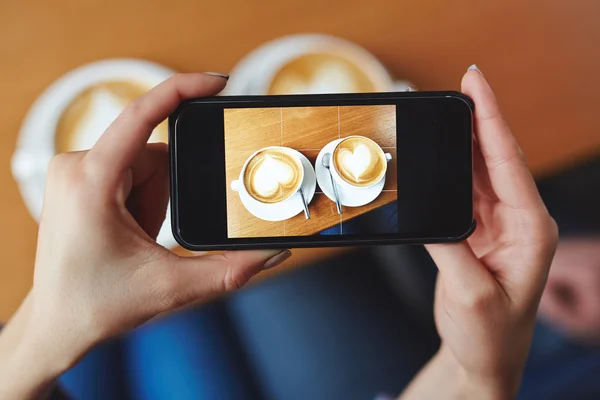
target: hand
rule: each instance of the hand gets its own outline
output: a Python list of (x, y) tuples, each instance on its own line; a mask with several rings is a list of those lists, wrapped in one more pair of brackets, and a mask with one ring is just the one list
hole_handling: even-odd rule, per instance
[[(418, 379), (427, 380), (427, 375), (446, 380), (450, 384), (464, 387), (456, 388), (456, 395), (471, 393), (470, 398), (510, 398), (516, 394), (530, 345), (537, 309), (557, 243), (558, 231), (539, 195), (522, 153), (501, 114), (493, 93), (483, 76), (478, 70), (469, 70), (462, 80), (462, 91), (475, 101), (474, 196), (474, 210), (477, 228), (467, 241), (454, 244), (433, 244), (426, 247), (439, 269), (435, 300), (435, 320), (442, 342), (441, 348), (431, 364), (407, 391), (407, 397), (424, 393), (418, 383)], [(442, 365), (447, 377), (440, 371)]]
[[(179, 257), (156, 243), (155, 239), (164, 220), (169, 196), (169, 168), (167, 145), (146, 143), (154, 127), (168, 116), (183, 99), (217, 94), (225, 86), (226, 78), (202, 74), (183, 74), (172, 77), (129, 105), (90, 151), (57, 155), (49, 168), (45, 200), (40, 224), (33, 287), (26, 301), (0, 339), (0, 352), (10, 347), (6, 342), (15, 341), (27, 342), (19, 347), (35, 349), (36, 363), (28, 360), (22, 364), (47, 367), (55, 375), (68, 368), (95, 343), (135, 327), (159, 314), (225, 291), (239, 288), (264, 268), (273, 266), (291, 254), (288, 250), (273, 250), (226, 252), (221, 255)], [(29, 371), (17, 370), (19, 379)]]
[(546, 321), (579, 342), (592, 345), (600, 345), (600, 238), (572, 238), (561, 240), (558, 245), (557, 252), (551, 267), (548, 281), (540, 303), (540, 316)]

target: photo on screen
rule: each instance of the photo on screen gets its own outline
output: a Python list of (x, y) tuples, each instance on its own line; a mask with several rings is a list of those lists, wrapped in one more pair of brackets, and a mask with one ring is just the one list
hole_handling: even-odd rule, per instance
[(397, 151), (396, 144), (396, 105), (370, 105), (366, 106), (322, 106), (254, 108), (229, 108), (224, 110), (224, 128), (227, 192), (227, 232), (229, 238), (280, 237), (322, 235), (394, 234), (398, 232)]

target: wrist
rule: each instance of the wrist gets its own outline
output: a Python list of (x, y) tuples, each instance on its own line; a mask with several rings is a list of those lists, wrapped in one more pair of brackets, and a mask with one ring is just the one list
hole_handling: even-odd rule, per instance
[(515, 398), (518, 388), (518, 381), (516, 384), (512, 381), (500, 376), (489, 376), (482, 374), (467, 371), (456, 359), (449, 349), (445, 348), (442, 344), (442, 347), (434, 357), (434, 363), (438, 364), (437, 368), (450, 374), (450, 379), (456, 384), (453, 385), (454, 398), (465, 399), (477, 398), (483, 400), (505, 400)]
[(513, 385), (506, 385), (504, 381), (495, 377), (490, 378), (470, 373), (463, 368), (450, 351), (443, 346), (411, 382), (399, 398), (405, 400), (415, 400), (436, 398), (453, 399), (503, 400), (515, 398), (516, 390)]
[(38, 324), (34, 316), (31, 294), (30, 294), (0, 334), (0, 398), (33, 398), (39, 395), (62, 373), (72, 366), (77, 360), (75, 353), (62, 350), (61, 341), (44, 327), (43, 324)]
[(47, 307), (39, 307), (41, 301), (35, 298), (35, 293), (32, 293), (27, 322), (27, 327), (23, 334), (23, 343), (26, 350), (22, 350), (25, 355), (36, 354), (47, 372), (59, 375), (74, 366), (77, 362), (97, 341), (92, 340), (90, 333), (82, 330), (79, 326), (78, 321), (68, 317), (73, 314), (65, 310), (48, 312)]

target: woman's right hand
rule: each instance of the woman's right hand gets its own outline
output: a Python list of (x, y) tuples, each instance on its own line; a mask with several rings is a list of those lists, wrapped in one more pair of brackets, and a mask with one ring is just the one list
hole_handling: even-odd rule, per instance
[(446, 398), (512, 398), (517, 392), (531, 341), (536, 313), (558, 240), (558, 229), (541, 199), (520, 149), (501, 114), (492, 90), (477, 67), (470, 67), (462, 81), (462, 91), (475, 101), (474, 125), (475, 136), (474, 157), (474, 210), (477, 228), (468, 241), (452, 244), (433, 244), (426, 247), (439, 269), (435, 302), (435, 317), (442, 344), (438, 353), (406, 390), (402, 398), (436, 398), (443, 389)]

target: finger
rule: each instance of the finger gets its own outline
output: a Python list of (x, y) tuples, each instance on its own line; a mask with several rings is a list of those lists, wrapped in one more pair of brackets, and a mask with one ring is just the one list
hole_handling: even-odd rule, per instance
[(502, 116), (495, 97), (492, 90), (479, 70), (469, 70), (464, 76), (462, 82), (462, 91), (473, 99), (475, 103), (475, 112), (474, 116), (476, 140), (479, 145), (488, 171), (491, 184), (497, 197), (504, 203), (515, 209), (534, 209), (542, 206), (542, 202), (532, 177), (527, 167), (522, 153), (515, 139)]
[(131, 191), (128, 195), (126, 205), (129, 212), (140, 226), (152, 239), (156, 239), (164, 221), (169, 198), (169, 165), (168, 146), (163, 143), (153, 143), (147, 145), (140, 153), (131, 168)]
[(266, 269), (273, 268), (291, 256), (291, 250), (253, 250), (249, 251), (228, 251), (222, 254), (193, 257), (180, 257), (174, 267), (177, 271), (177, 278), (174, 287), (174, 305), (179, 306), (210, 296), (227, 291), (239, 289), (249, 281), (253, 276)]
[(474, 197), (476, 201), (481, 199), (495, 203), (498, 199), (494, 192), (493, 188), (491, 184), (489, 174), (480, 148), (476, 141), (474, 141), (473, 156), (473, 183)]
[(102, 171), (109, 176), (120, 177), (131, 166), (137, 155), (147, 142), (154, 128), (174, 111), (181, 101), (191, 98), (214, 95), (223, 89), (226, 83), (226, 78), (205, 74), (177, 74), (152, 89), (146, 94), (130, 103), (120, 115), (100, 138), (88, 154), (87, 159), (102, 166)]
[(429, 244), (425, 246), (438, 268), (440, 276), (444, 283), (444, 289), (448, 295), (453, 298), (468, 301), (477, 297), (491, 289), (496, 283), (491, 273), (477, 258), (466, 242), (459, 243), (439, 244)]

